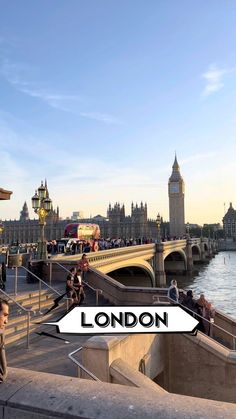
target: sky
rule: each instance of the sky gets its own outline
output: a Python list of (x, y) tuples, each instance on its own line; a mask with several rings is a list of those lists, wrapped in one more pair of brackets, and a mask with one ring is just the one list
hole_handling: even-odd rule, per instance
[(197, 2), (186, 0), (44, 0), (37, 1), (26, 0), (0, 0), (0, 187), (13, 191), (10, 201), (0, 201), (0, 219), (18, 219), (25, 200), (28, 204), (31, 218), (35, 216), (31, 206), (31, 197), (46, 177), (51, 200), (55, 208), (59, 206), (61, 218), (70, 217), (73, 211), (82, 211), (86, 217), (100, 214), (105, 216), (108, 205), (116, 202), (125, 203), (126, 215), (130, 214), (131, 203), (147, 202), (149, 218), (156, 218), (158, 211), (165, 221), (169, 219), (168, 200), (168, 183), (176, 151), (185, 186), (185, 221), (198, 224), (220, 222), (231, 201), (236, 208), (236, 172), (235, 168), (236, 148), (235, 136), (236, 132), (236, 2), (232, 0), (201, 0)]

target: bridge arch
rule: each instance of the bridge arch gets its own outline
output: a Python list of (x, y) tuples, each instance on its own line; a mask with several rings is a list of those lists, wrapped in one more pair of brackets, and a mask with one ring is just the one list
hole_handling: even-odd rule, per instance
[[(128, 268), (126, 269), (130, 270), (133, 268), (139, 268), (140, 272), (144, 272), (148, 277), (150, 281), (150, 286), (153, 287), (155, 286), (155, 275), (152, 267), (147, 261), (143, 260), (142, 262), (138, 261), (120, 261), (119, 263), (115, 263), (111, 265), (103, 266), (99, 267), (99, 270), (105, 274), (109, 275), (110, 274), (123, 268)], [(137, 286), (139, 286), (138, 283)]]
[(187, 270), (187, 258), (185, 253), (184, 250), (180, 249), (176, 249), (176, 250), (169, 251), (168, 253), (164, 255), (164, 265), (166, 273), (171, 272), (183, 272)]
[(195, 262), (199, 262), (201, 259), (201, 249), (199, 245), (198, 244), (194, 244), (191, 246), (192, 250), (192, 255), (193, 263)]

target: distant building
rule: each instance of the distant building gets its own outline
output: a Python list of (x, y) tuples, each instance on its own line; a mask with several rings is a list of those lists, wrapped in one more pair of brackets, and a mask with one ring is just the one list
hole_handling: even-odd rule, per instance
[(23, 222), (28, 221), (29, 219), (29, 214), (28, 207), (26, 203), (26, 201), (23, 206), (23, 208), (21, 212), (20, 213), (20, 221)]
[(235, 240), (236, 238), (236, 211), (233, 207), (231, 202), (228, 210), (223, 218), (223, 227), (225, 238), (231, 238)]
[(84, 218), (84, 213), (81, 211), (76, 211), (72, 213), (72, 215), (71, 220), (76, 221)]
[(177, 157), (175, 156), (174, 163), (172, 167), (172, 173), (169, 179), (168, 187), (169, 201), (169, 212), (170, 234), (171, 237), (180, 237), (186, 234), (185, 221), (184, 195), (185, 191), (185, 187), (183, 179), (180, 173), (179, 165), (177, 161)]
[[(21, 211), (19, 220), (4, 220), (4, 231), (2, 235), (2, 243), (6, 244), (17, 243), (34, 243), (38, 242), (40, 235), (40, 230), (38, 218), (36, 219), (29, 219), (29, 213), (28, 208), (26, 202), (25, 202)], [(45, 235), (46, 238), (51, 240), (57, 234), (61, 234), (64, 230), (65, 222), (59, 220), (59, 209), (57, 206), (57, 210), (52, 210), (46, 218)]]
[(112, 207), (110, 203), (107, 211), (108, 227), (108, 237), (137, 238), (157, 238), (157, 228), (155, 220), (148, 219), (147, 214), (147, 204), (142, 202), (139, 207), (137, 202), (135, 206), (132, 201), (131, 208), (131, 215), (126, 217), (125, 212), (125, 206), (118, 203), (114, 203), (116, 204)]

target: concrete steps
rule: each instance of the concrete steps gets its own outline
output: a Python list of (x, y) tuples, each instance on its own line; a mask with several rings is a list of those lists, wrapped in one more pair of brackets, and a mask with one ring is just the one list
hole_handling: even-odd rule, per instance
[[(15, 300), (25, 308), (30, 309), (34, 312), (31, 313), (30, 332), (31, 334), (39, 325), (36, 323), (49, 319), (50, 315), (43, 316), (42, 314), (46, 312), (53, 304), (53, 300), (57, 297), (57, 294), (49, 292), (48, 294), (46, 290), (42, 290), (41, 294), (41, 298), (40, 313), (39, 312), (39, 298), (37, 292), (31, 292), (23, 293), (14, 297)], [(8, 324), (6, 328), (5, 335), (5, 342), (7, 346), (23, 338), (26, 339), (27, 331), (27, 315), (24, 310), (19, 307), (13, 302), (9, 301), (10, 308), (10, 312)], [(63, 299), (60, 304), (61, 308), (60, 311), (65, 312), (66, 308), (66, 303)], [(51, 313), (54, 315), (54, 312)]]
[[(41, 292), (41, 303), (40, 314), (39, 311), (39, 302), (38, 291), (28, 292), (21, 293), (13, 297), (16, 301), (24, 307), (32, 310), (31, 317), (30, 334), (36, 331), (40, 331), (41, 327), (39, 323), (43, 321), (56, 319), (62, 316), (66, 311), (66, 300), (61, 300), (59, 307), (47, 315), (41, 315), (44, 313), (53, 305), (53, 300), (57, 298), (57, 294), (43, 290)], [(10, 308), (10, 312), (8, 324), (6, 328), (5, 337), (6, 345), (15, 345), (17, 341), (26, 340), (27, 332), (27, 314), (14, 303), (9, 300)], [(95, 293), (93, 292), (85, 286), (86, 299), (83, 305), (91, 306), (95, 306)], [(101, 294), (99, 297), (99, 306), (109, 305), (109, 303)], [(63, 293), (65, 288), (56, 288), (59, 292)], [(43, 328), (45, 331), (45, 326)]]

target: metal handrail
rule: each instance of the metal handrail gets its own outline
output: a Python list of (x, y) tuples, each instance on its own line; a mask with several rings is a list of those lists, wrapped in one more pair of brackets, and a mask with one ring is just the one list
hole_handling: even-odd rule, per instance
[(45, 281), (40, 278), (35, 274), (25, 267), (23, 266), (20, 267), (24, 269), (25, 269), (25, 270), (36, 278), (45, 285), (49, 288), (54, 292), (58, 294), (59, 295), (61, 295), (61, 293), (51, 286), (46, 283)]
[(30, 322), (31, 318), (30, 314), (33, 313), (35, 314), (34, 310), (28, 309), (24, 307), (19, 303), (12, 297), (9, 294), (2, 290), (0, 290), (1, 293), (6, 297), (15, 303), (19, 308), (25, 312), (26, 312), (27, 316), (27, 345), (27, 349), (29, 349), (29, 344), (30, 326)]
[[(210, 321), (199, 314), (195, 312), (189, 308), (178, 302), (178, 303), (170, 297), (166, 296), (165, 298), (166, 298), (170, 301), (176, 304), (177, 304), (182, 307), (186, 310), (192, 313), (198, 318), (200, 318), (206, 322), (210, 324), (209, 325), (218, 329), (222, 331), (228, 335), (232, 337), (233, 344), (233, 348), (232, 350), (236, 351), (236, 335), (234, 335), (226, 330), (219, 326), (214, 323), (210, 322)], [(210, 335), (209, 337), (211, 337)]]
[[(103, 293), (103, 291), (102, 290), (97, 288), (93, 288), (88, 282), (84, 281), (81, 282), (84, 284), (93, 291), (97, 292), (96, 293), (96, 305), (98, 305), (98, 295)], [(52, 264), (54, 263), (58, 265), (62, 268), (69, 273), (71, 273), (70, 270), (69, 270), (63, 266), (63, 265), (58, 262), (54, 261), (53, 261), (48, 262)]]
[(40, 278), (35, 274), (25, 267), (23, 266), (21, 266), (22, 268), (32, 275), (37, 279), (38, 279), (39, 283), (39, 311), (41, 314), (41, 289), (42, 283), (51, 290), (55, 293), (60, 296), (61, 294), (61, 293), (51, 286), (46, 283), (45, 281)]
[(86, 373), (92, 378), (97, 381), (101, 382), (102, 381), (86, 368), (78, 361), (72, 356), (76, 353), (77, 353), (83, 349), (83, 347), (79, 347), (79, 348), (72, 352), (68, 354), (69, 359), (73, 362), (81, 369)]

